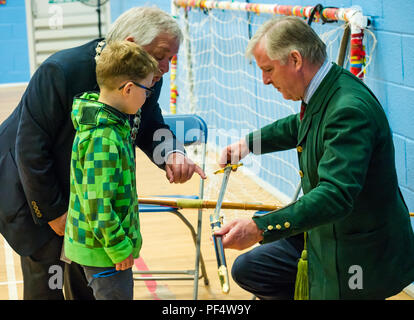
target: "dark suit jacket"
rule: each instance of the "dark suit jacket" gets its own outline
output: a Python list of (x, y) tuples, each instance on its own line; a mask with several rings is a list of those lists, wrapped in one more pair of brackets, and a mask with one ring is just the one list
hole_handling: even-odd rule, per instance
[[(382, 107), (371, 91), (355, 76), (335, 64), (322, 82), (309, 102), (303, 120), (299, 121), (299, 115), (293, 115), (275, 122), (248, 136), (250, 151), (255, 141), (261, 144), (261, 153), (297, 148), (304, 197), (280, 210), (259, 216), (254, 218), (260, 229), (264, 230), (264, 243), (307, 231), (307, 246), (309, 266), (310, 299), (382, 299), (398, 293), (414, 280), (414, 236), (407, 207), (399, 189), (395, 165), (392, 134)], [(361, 287), (356, 288), (351, 285), (354, 268), (361, 268)]]
[[(20, 255), (29, 255), (42, 246), (54, 233), (47, 223), (62, 215), (68, 210), (69, 188), (69, 170), (72, 144), (75, 132), (70, 115), (74, 96), (85, 91), (98, 91), (95, 72), (95, 49), (100, 38), (81, 46), (61, 51), (51, 56), (40, 66), (31, 79), (16, 109), (0, 126), (0, 184), (3, 188), (0, 192), (0, 231), (12, 248)], [(152, 160), (152, 153), (160, 141), (154, 141), (153, 134), (157, 129), (169, 127), (164, 123), (158, 103), (162, 79), (154, 87), (155, 92), (146, 102), (142, 108), (141, 125), (135, 142)], [(173, 143), (164, 142), (166, 152), (173, 149)], [(185, 151), (180, 143), (176, 148)], [(160, 168), (164, 163), (159, 163)]]

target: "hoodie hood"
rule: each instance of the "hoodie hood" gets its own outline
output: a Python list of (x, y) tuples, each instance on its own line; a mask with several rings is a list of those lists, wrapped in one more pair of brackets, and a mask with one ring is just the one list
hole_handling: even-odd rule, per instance
[(71, 118), (76, 131), (81, 132), (92, 130), (100, 126), (106, 126), (104, 127), (113, 126), (123, 138), (127, 137), (130, 133), (130, 126), (127, 115), (116, 109), (110, 106), (98, 101), (99, 97), (99, 93), (93, 92), (86, 92), (74, 98), (72, 109)]

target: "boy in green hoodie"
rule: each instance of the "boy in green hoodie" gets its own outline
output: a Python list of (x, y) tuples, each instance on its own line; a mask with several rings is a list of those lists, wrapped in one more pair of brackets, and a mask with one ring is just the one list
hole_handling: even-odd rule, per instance
[(81, 265), (96, 299), (112, 299), (133, 300), (133, 286), (132, 269), (134, 258), (138, 258), (142, 242), (138, 213), (138, 206), (135, 175), (136, 169), (131, 134), (136, 134), (139, 118), (135, 118), (132, 133), (127, 114), (139, 114), (139, 110), (152, 91), (150, 87), (155, 73), (158, 67), (157, 61), (135, 43), (127, 41), (113, 43), (105, 47), (97, 59), (96, 72), (100, 93), (86, 92), (75, 98), (72, 111), (72, 119), (76, 132), (72, 148), (70, 198), (64, 241), (65, 254), (67, 258)]

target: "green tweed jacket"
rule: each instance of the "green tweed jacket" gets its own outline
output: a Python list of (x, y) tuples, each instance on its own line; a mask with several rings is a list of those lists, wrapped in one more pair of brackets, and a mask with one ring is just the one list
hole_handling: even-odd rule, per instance
[(72, 150), (71, 171), (70, 200), (64, 240), (65, 254), (71, 260), (86, 266), (108, 267), (122, 261), (132, 253), (134, 258), (138, 257), (142, 242), (139, 223), (136, 184), (135, 163), (130, 134), (130, 125), (126, 115), (111, 107), (97, 101), (99, 95), (95, 93), (86, 93), (74, 100), (72, 115), (72, 119), (76, 132)]
[(254, 143), (261, 147), (259, 154), (297, 148), (304, 196), (281, 210), (254, 217), (256, 223), (263, 233), (265, 243), (306, 231), (309, 266), (308, 271), (309, 277), (310, 299), (383, 299), (399, 292), (414, 280), (414, 237), (407, 208), (399, 188), (396, 174), (392, 134), (385, 114), (379, 102), (367, 87), (349, 72), (334, 64), (309, 102), (303, 120), (297, 115), (290, 115), (246, 136), (251, 151)]

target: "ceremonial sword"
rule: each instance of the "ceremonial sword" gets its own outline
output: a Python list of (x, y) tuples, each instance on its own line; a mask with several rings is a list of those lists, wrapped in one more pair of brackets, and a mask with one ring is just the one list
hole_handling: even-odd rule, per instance
[(218, 267), (218, 274), (222, 290), (222, 292), (227, 294), (230, 289), (228, 272), (222, 240), (222, 236), (217, 236), (213, 233), (220, 229), (223, 222), (223, 217), (220, 213), (222, 203), (231, 171), (242, 165), (241, 163), (233, 165), (229, 164), (224, 167), (224, 168), (214, 172), (215, 174), (220, 173), (224, 173), (221, 187), (216, 206), (214, 212), (210, 217), (210, 221), (212, 230), (212, 235), (216, 256)]

